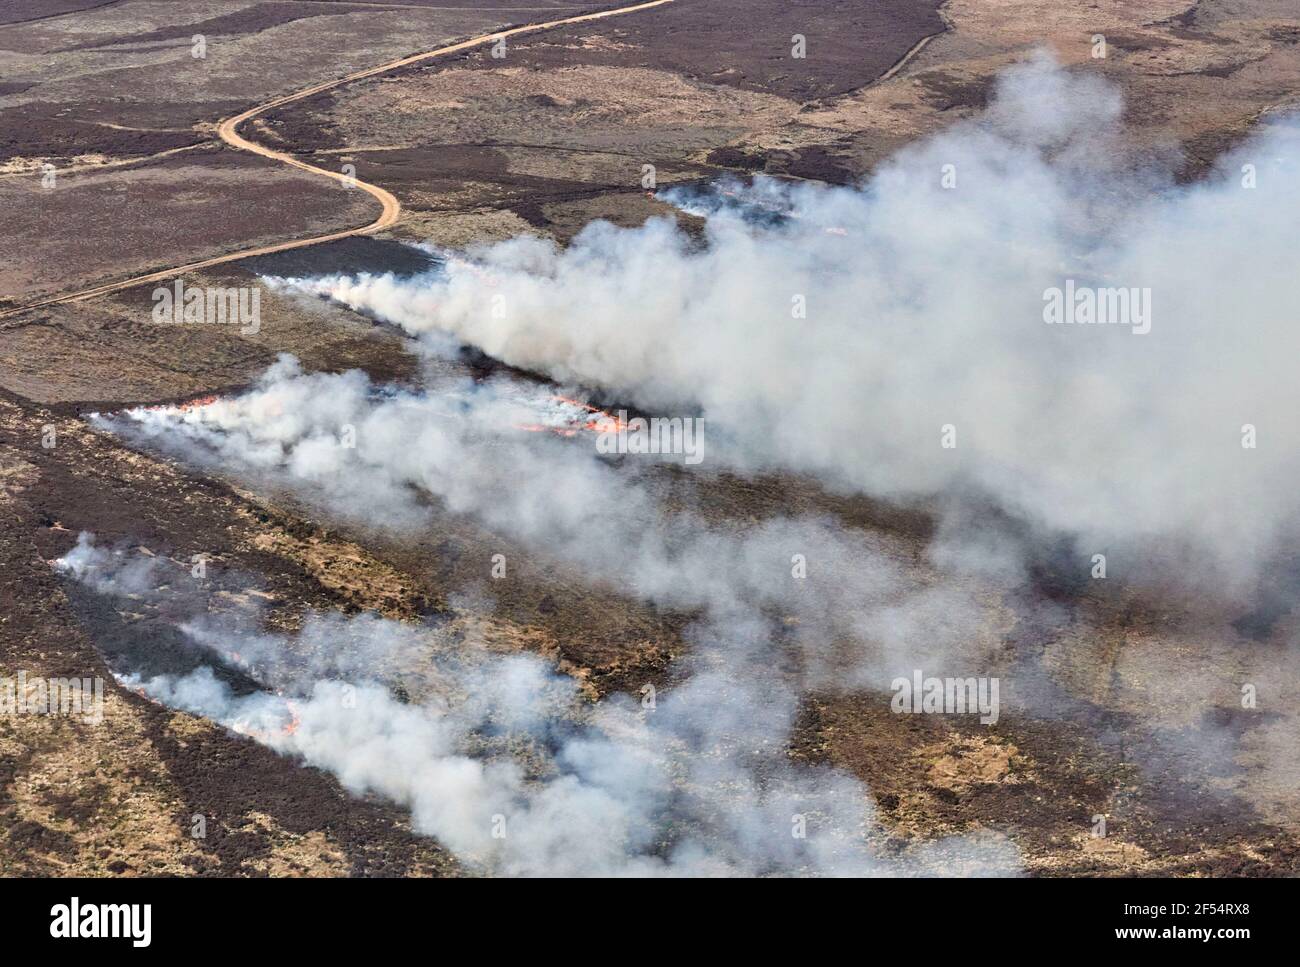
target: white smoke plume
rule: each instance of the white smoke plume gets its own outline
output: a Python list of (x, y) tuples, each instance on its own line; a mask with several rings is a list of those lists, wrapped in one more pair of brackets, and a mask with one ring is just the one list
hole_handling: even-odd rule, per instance
[[(739, 679), (724, 670), (698, 675), (645, 710), (624, 696), (584, 706), (571, 682), (531, 656), (475, 655), (465, 643), (450, 657), (432, 641), (437, 630), (413, 628), (376, 617), (310, 616), (296, 640), (250, 631), (242, 622), (198, 616), (183, 629), (217, 659), (252, 674), (267, 690), (237, 697), (206, 666), (186, 676), (122, 677), (125, 684), (173, 707), (197, 713), (334, 774), (352, 793), (378, 793), (410, 808), (415, 829), (437, 838), (473, 869), (508, 875), (695, 875), (1009, 873), (1017, 871), (1015, 850), (1000, 838), (940, 841), (900, 858), (883, 856), (869, 846), (870, 800), (860, 783), (840, 773), (789, 766), (782, 743), (794, 698), (778, 684)], [(165, 595), (165, 576), (122, 553), (108, 553), (83, 534), (76, 548), (55, 565), (104, 594)], [(432, 657), (437, 670), (409, 703), (393, 697), (379, 669), (427, 664)], [(523, 742), (536, 754), (532, 761), (506, 753)]]
[[(330, 297), (441, 342), (450, 334), (508, 363), (663, 413), (701, 412), (719, 440), (709, 456), (745, 470), (783, 468), (816, 475), (835, 488), (893, 498), (992, 499), (1032, 528), (1077, 537), (1081, 570), (1095, 551), (1110, 555), (1112, 575), (1138, 581), (1145, 566), (1233, 593), (1246, 589), (1295, 532), (1300, 494), (1291, 484), (1300, 468), (1300, 384), (1291, 373), (1300, 345), (1293, 309), (1300, 261), (1293, 240), (1300, 204), (1300, 126), (1274, 123), (1223, 162), (1221, 175), (1196, 185), (1176, 186), (1163, 168), (1127, 157), (1119, 150), (1120, 98), (1095, 78), (1067, 73), (1041, 55), (1004, 75), (988, 113), (902, 152), (859, 188), (773, 185), (734, 190), (741, 204), (710, 204), (705, 245), (692, 244), (666, 219), (630, 231), (596, 222), (565, 248), (527, 236), (468, 252), (422, 277), (360, 276), (281, 281), (291, 289)], [(1046, 325), (1044, 293), (1069, 283), (1150, 290), (1150, 331), (1127, 325)], [(742, 211), (757, 206), (768, 215), (759, 226)], [(948, 425), (955, 429), (955, 448), (940, 445)], [(1258, 446), (1242, 446), (1251, 426)]]
[[(514, 384), (436, 393), (372, 386), (361, 373), (308, 374), (286, 356), (248, 393), (200, 406), (135, 409), (97, 423), (244, 479), (292, 489), (337, 513), (404, 529), (420, 521), (423, 503), (432, 497), (638, 598), (700, 613), (687, 681), (659, 699), (654, 714), (641, 718), (627, 698), (606, 699), (591, 717), (599, 731), (565, 743), (555, 761), (592, 772), (565, 773), (535, 798), (513, 764), (466, 763), (458, 744), (482, 725), (481, 716), (429, 718), (371, 689), (364, 693), (374, 721), (340, 718), (331, 680), (367, 683), (380, 664), (405, 679), (415, 665), (410, 630), (379, 619), (309, 623), (293, 643), (246, 628), (186, 623), (186, 633), (259, 681), (298, 697), (235, 696), (209, 672), (139, 682), (151, 696), (222, 722), (334, 772), (354, 791), (373, 790), (409, 806), (418, 825), (474, 864), (507, 873), (1012, 872), (1015, 851), (956, 840), (938, 844), (894, 868), (862, 846), (861, 831), (870, 820), (869, 793), (851, 778), (828, 770), (791, 771), (784, 755), (802, 687), (829, 680), (834, 659), (848, 663), (834, 683), (884, 689), (892, 678), (922, 664), (955, 669), (954, 654), (964, 649), (965, 670), (981, 674), (997, 639), (971, 631), (986, 620), (973, 594), (921, 573), (906, 573), (878, 540), (816, 519), (780, 519), (742, 528), (710, 524), (689, 511), (663, 512), (646, 478), (600, 461), (591, 440), (515, 430), (529, 415)], [(572, 705), (534, 659), (456, 670), (452, 690), (478, 710), (497, 681), (550, 682), (549, 714)], [(484, 824), (484, 815), (511, 815), (526, 834), (497, 844)], [(815, 845), (790, 835), (792, 818), (816, 814), (826, 834)], [(103, 576), (84, 563), (85, 547), (71, 552), (65, 566), (103, 590)], [(792, 676), (776, 672), (784, 649), (802, 646), (806, 666)], [(789, 563), (796, 552), (807, 558), (814, 580), (794, 580)], [(702, 830), (666, 845), (659, 833), (670, 813), (672, 828)], [(537, 708), (537, 699), (523, 694), (507, 704), (514, 710)], [(119, 560), (113, 568), (135, 576), (134, 564)], [(342, 445), (344, 427), (351, 428), (354, 446)], [(545, 715), (522, 715), (552, 729)], [(407, 751), (384, 754), (387, 740)], [(580, 817), (557, 828), (558, 816)]]
[[(1289, 415), (1300, 394), (1286, 370), (1300, 339), (1291, 323), (1300, 131), (1287, 125), (1269, 129), (1224, 166), (1255, 165), (1255, 188), (1231, 177), (1182, 188), (1117, 151), (1118, 97), (1039, 58), (1008, 74), (988, 115), (904, 152), (857, 190), (760, 183), (687, 200), (710, 214), (704, 246), (661, 219), (631, 231), (596, 223), (565, 249), (529, 237), (469, 252), (423, 278), (337, 277), (281, 283), (376, 314), (443, 349), (451, 336), (509, 363), (665, 414), (702, 413), (710, 427), (708, 466), (811, 473), (833, 488), (894, 498), (930, 498), (945, 517), (928, 563), (911, 563), (884, 539), (804, 517), (728, 525), (690, 508), (668, 511), (654, 473), (604, 463), (584, 441), (511, 431), (537, 419), (537, 404), (508, 382), (414, 391), (372, 386), (362, 373), (308, 374), (286, 356), (248, 393), (201, 407), (138, 410), (98, 420), (113, 431), (257, 483), (288, 487), (344, 517), (401, 528), (419, 526), (434, 501), (641, 600), (698, 614), (688, 678), (645, 717), (624, 697), (582, 709), (567, 682), (530, 657), (440, 669), (458, 702), (398, 702), (359, 655), (400, 654), (426, 647), (409, 629), (376, 619), (309, 624), (295, 640), (193, 621), (185, 632), (245, 670), (273, 692), (239, 697), (207, 673), (140, 683), (152, 696), (247, 730), (283, 751), (334, 771), (350, 789), (375, 791), (410, 806), (417, 825), (483, 869), (512, 873), (844, 873), (890, 869), (862, 845), (867, 792), (843, 774), (795, 771), (782, 761), (800, 692), (827, 682), (880, 689), (917, 666), (952, 675), (985, 674), (1000, 639), (983, 600), (954, 570), (1015, 574), (1020, 548), (996, 530), (971, 529), (969, 501), (991, 497), (1033, 529), (1070, 533), (1087, 555), (1105, 550), (1115, 577), (1174, 559), (1187, 576), (1240, 589), (1285, 545), (1300, 509), (1288, 483), (1300, 452)], [(1151, 289), (1151, 328), (1044, 324), (1044, 291), (1067, 283)], [(494, 728), (527, 735), (548, 753), (544, 770), (470, 751)], [(825, 819), (818, 842), (788, 842), (791, 815), (808, 811)], [(340, 686), (366, 697), (364, 715), (340, 716)], [(493, 840), (484, 814), (509, 816), (506, 840)], [(812, 581), (791, 580), (791, 555), (805, 555)], [(1258, 428), (1259, 447), (1242, 448), (1244, 423)], [(514, 682), (507, 715), (492, 688)], [(793, 647), (801, 660), (788, 672), (781, 661)], [(949, 424), (957, 447), (940, 445)]]
[[(728, 632), (715, 637), (735, 644), (751, 638), (759, 652), (770, 643), (769, 621), (782, 621), (785, 646), (802, 648), (807, 682), (882, 687), (928, 660), (967, 674), (983, 674), (989, 655), (999, 644), (977, 590), (939, 569), (900, 563), (905, 557), (884, 538), (844, 529), (831, 519), (780, 517), (744, 526), (707, 520), (694, 508), (661, 509), (653, 476), (600, 460), (592, 441), (518, 432), (517, 390), (487, 387), (455, 394), (373, 387), (363, 373), (306, 373), (286, 355), (246, 394), (191, 408), (139, 408), (96, 421), (131, 439), (269, 486), (290, 488), (335, 514), (403, 529), (417, 525), (428, 499), (523, 543), (532, 552), (576, 567), (590, 580), (660, 607), (693, 613)], [(795, 576), (800, 560), (811, 579)], [(340, 437), (350, 427), (351, 447)]]

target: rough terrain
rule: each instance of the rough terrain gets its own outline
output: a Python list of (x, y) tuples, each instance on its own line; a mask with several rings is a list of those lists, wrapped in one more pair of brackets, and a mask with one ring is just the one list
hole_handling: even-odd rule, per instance
[[(458, 246), (536, 231), (565, 242), (595, 217), (630, 225), (675, 211), (642, 189), (645, 164), (663, 185), (732, 171), (851, 183), (901, 146), (983, 107), (997, 71), (1039, 45), (1118, 84), (1127, 96), (1126, 133), (1138, 148), (1177, 157), (1180, 177), (1196, 178), (1263, 115), (1293, 106), (1300, 91), (1300, 10), (1286, 0), (1152, 0), (1081, 5), (1071, 0), (896, 0), (888, 3), (678, 0), (654, 10), (517, 38), (499, 59), (486, 46), (377, 76), (266, 113), (244, 133), (273, 149), (384, 187), (401, 201), (402, 218), (385, 233), (228, 264), (186, 277), (193, 285), (255, 285), (258, 275), (421, 267), (403, 240)], [(123, 623), (154, 621), (75, 598), (48, 567), (85, 529), (183, 561), (200, 552), (268, 601), (272, 620), (291, 629), (308, 609), (374, 610), (394, 618), (464, 622), (502, 649), (531, 649), (578, 678), (591, 697), (672, 679), (687, 616), (661, 613), (551, 560), (529, 560), (487, 606), (467, 606), (504, 538), (443, 512), (425, 533), (398, 535), (328, 518), (277, 493), (248, 493), (221, 476), (203, 477), (90, 430), (80, 417), (93, 410), (198, 397), (245, 386), (283, 351), (315, 370), (364, 369), (378, 380), (411, 380), (420, 365), (398, 333), (331, 304), (311, 307), (264, 289), (259, 333), (154, 325), (149, 284), (92, 300), (15, 312), (0, 321), (0, 675), (103, 674), (106, 649)], [(878, 836), (892, 847), (986, 828), (1012, 836), (1032, 874), (1293, 875), (1300, 867), (1300, 774), (1288, 767), (1300, 727), (1294, 710), (1243, 719), (1234, 687), (1246, 675), (1300, 683), (1292, 656), (1296, 616), (1214, 615), (1063, 586), (1047, 568), (1040, 589), (1062, 605), (1051, 622), (1013, 600), (990, 599), (984, 629), (1017, 674), (1057, 694), (1055, 719), (1007, 716), (992, 730), (934, 716), (891, 716), (886, 693), (810, 692), (789, 752), (796, 760), (837, 765), (865, 779), (880, 805)], [(534, 0), (451, 9), (424, 2), (29, 0), (0, 3), (0, 189), (8, 256), (0, 269), (0, 309), (204, 258), (367, 224), (378, 208), (366, 194), (221, 143), (218, 122), (277, 96), (462, 38), (591, 8)], [(0, 719), (0, 874), (434, 875), (458, 873), (458, 863), (393, 804), (348, 796), (334, 779), (194, 717), (170, 712), (115, 684), (108, 674), (107, 726), (28, 716)], [(900, 558), (916, 557), (929, 536), (926, 512), (822, 494), (806, 480), (722, 478), (705, 482), (716, 514), (745, 520), (804, 506), (897, 541)], [(1089, 836), (1096, 814), (1110, 816), (1112, 836)], [(792, 35), (805, 35), (808, 58), (789, 58)], [(1294, 695), (1270, 695), (1270, 707), (1295, 710)], [(194, 815), (207, 816), (207, 838), (190, 836)], [(1107, 57), (1094, 58), (1095, 33), (1106, 36)]]

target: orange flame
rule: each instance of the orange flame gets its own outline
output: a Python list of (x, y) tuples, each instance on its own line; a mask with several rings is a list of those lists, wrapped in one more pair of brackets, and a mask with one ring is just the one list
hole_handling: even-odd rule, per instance
[(158, 404), (141, 407), (146, 411), (172, 410), (181, 412), (203, 407), (217, 402), (221, 398), (215, 394), (201, 396), (179, 403)]
[(515, 424), (513, 428), (527, 432), (550, 432), (566, 438), (576, 436), (580, 431), (598, 432), (615, 431), (626, 428), (625, 422), (603, 410), (582, 401), (555, 394), (549, 398), (578, 408), (591, 414), (591, 418), (579, 422), (575, 421), (563, 426), (553, 426), (541, 424)]

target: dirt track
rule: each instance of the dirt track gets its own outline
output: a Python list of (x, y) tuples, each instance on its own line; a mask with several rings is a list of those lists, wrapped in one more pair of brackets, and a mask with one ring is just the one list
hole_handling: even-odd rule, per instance
[(219, 136), (226, 144), (362, 190), (379, 201), (382, 207), (379, 217), (366, 225), (336, 232), (241, 250), (37, 301), (0, 312), (0, 318), (51, 305), (83, 301), (145, 283), (161, 281), (183, 272), (199, 270), (250, 257), (266, 255), (379, 231), (394, 225), (401, 216), (401, 205), (393, 194), (380, 186), (362, 181), (342, 172), (323, 169), (245, 138), (238, 130), (244, 123), (263, 113), (344, 85), (438, 57), (452, 54), (521, 34), (537, 32), (649, 9), (669, 4), (674, 0), (649, 0), (636, 4), (497, 31), (396, 60), (292, 93), (253, 107), (222, 122), (218, 129)]

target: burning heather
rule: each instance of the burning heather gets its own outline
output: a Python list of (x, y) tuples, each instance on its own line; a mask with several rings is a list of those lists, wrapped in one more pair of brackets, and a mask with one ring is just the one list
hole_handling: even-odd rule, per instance
[[(713, 624), (716, 641), (730, 641), (739, 627), (770, 651), (793, 647), (803, 650), (809, 680), (849, 680), (883, 687), (897, 674), (910, 673), (913, 656), (923, 654), (980, 665), (994, 644), (957, 623), (963, 615), (976, 627), (993, 619), (973, 588), (942, 568), (908, 575), (892, 555), (888, 543), (815, 516), (777, 518), (749, 526), (710, 521), (703, 507), (661, 507), (657, 479), (636, 466), (610, 463), (591, 442), (514, 432), (518, 408), (511, 393), (479, 392), (450, 404), (443, 395), (375, 387), (361, 374), (305, 374), (296, 360), (284, 357), (249, 393), (190, 411), (135, 410), (96, 421), (126, 438), (276, 489), (288, 489), (336, 516), (401, 530), (426, 523), (431, 499), (619, 591), (665, 608), (703, 614)], [(821, 572), (815, 583), (802, 580), (807, 559)], [(769, 620), (781, 625), (781, 646), (770, 640)], [(830, 645), (847, 639), (857, 644), (846, 653)], [(923, 641), (908, 640), (923, 628)]]
[[(647, 704), (618, 696), (593, 707), (580, 700), (574, 683), (534, 657), (490, 655), (472, 642), (442, 642), (437, 628), (415, 628), (372, 617), (309, 616), (295, 640), (242, 629), (240, 618), (199, 614), (180, 627), (217, 664), (233, 665), (256, 680), (261, 689), (238, 696), (205, 665), (182, 677), (121, 675), (123, 684), (171, 707), (204, 716), (283, 753), (333, 772), (353, 794), (377, 793), (409, 807), (417, 830), (436, 837), (475, 868), (511, 875), (925, 874), (955, 868), (988, 875), (1016, 871), (1015, 850), (997, 838), (935, 842), (904, 858), (880, 854), (869, 845), (870, 801), (866, 791), (846, 774), (790, 767), (782, 747), (794, 697), (778, 682), (760, 680), (728, 660)], [(154, 558), (104, 551), (86, 533), (56, 567), (102, 594), (147, 599), (161, 595), (172, 576)], [(376, 670), (399, 669), (407, 700), (399, 700)]]
[(1082, 560), (1105, 551), (1135, 583), (1155, 575), (1214, 593), (1245, 594), (1290, 545), (1300, 513), (1294, 487), (1300, 444), (1293, 421), (1280, 417), (1300, 406), (1289, 362), (1300, 350), (1290, 296), (1296, 266), (1290, 241), (1300, 197), (1300, 127), (1279, 120), (1223, 162), (1218, 177), (1186, 186), (1119, 148), (1120, 99), (1094, 77), (1069, 75), (1042, 56), (1003, 75), (988, 114), (903, 151), (859, 189), (756, 181), (753, 187), (663, 194), (707, 218), (706, 246), (689, 245), (670, 220), (656, 218), (637, 230), (593, 223), (565, 249), (539, 238), (519, 237), (446, 262), (425, 276), (361, 275), (279, 281), (280, 287), (328, 297), (440, 342), (448, 333), (512, 365), (595, 388), (653, 411), (698, 412), (726, 438), (710, 459), (742, 471), (789, 470), (818, 476), (831, 488), (892, 499), (926, 499), (948, 508), (994, 504), (1045, 542), (1067, 537)]
[[(509, 384), (498, 382), (493, 387), (509, 386), (501, 401), (518, 407), (513, 417), (520, 419), (532, 417), (536, 422), (510, 423), (511, 428), (528, 432), (547, 432), (566, 437), (572, 437), (584, 432), (594, 433), (614, 431), (627, 426), (625, 421), (588, 403), (558, 394), (534, 390), (513, 380)], [(92, 420), (125, 419), (146, 425), (158, 419), (169, 419), (197, 410), (199, 420), (208, 421), (221, 411), (222, 397), (209, 393), (180, 403), (159, 404), (128, 408), (113, 416), (97, 413), (89, 414)], [(439, 399), (451, 412), (471, 404), (473, 392), (445, 388)]]
[[(1003, 78), (994, 107), (980, 120), (908, 150), (860, 189), (793, 187), (763, 180), (665, 197), (708, 218), (706, 246), (692, 246), (665, 220), (632, 231), (591, 225), (567, 249), (523, 237), (462, 256), (448, 253), (428, 275), (273, 280), (274, 288), (324, 296), (398, 324), (426, 353), (445, 357), (456, 340), (555, 381), (431, 379), (394, 387), (357, 372), (311, 373), (286, 354), (245, 393), (92, 417), (100, 428), (242, 483), (290, 493), (332, 518), (405, 533), (431, 524), (433, 509), (476, 522), (598, 586), (688, 619), (683, 677), (647, 715), (632, 699), (612, 695), (590, 708), (572, 681), (534, 657), (436, 667), (439, 688), (413, 703), (400, 701), (367, 660), (396, 641), (427, 662), (420, 634), (385, 620), (311, 618), (296, 641), (192, 619), (178, 626), (223, 665), (243, 671), (258, 688), (242, 695), (208, 668), (123, 679), (153, 699), (205, 716), (333, 773), (352, 791), (379, 793), (410, 808), (418, 826), (470, 864), (502, 873), (845, 873), (926, 870), (926, 858), (891, 863), (871, 848), (870, 791), (837, 770), (793, 769), (782, 761), (803, 694), (812, 688), (883, 691), (925, 681), (901, 706), (913, 713), (975, 714), (990, 727), (1010, 708), (1020, 715), (1064, 712), (1055, 686), (1004, 651), (998, 630), (1010, 620), (1029, 630), (1061, 620), (1055, 605), (1022, 590), (1048, 548), (1105, 578), (1108, 555), (1136, 586), (1151, 580), (1249, 596), (1259, 569), (1282, 553), (1297, 508), (1277, 481), (1289, 473), (1295, 450), (1245, 447), (1236, 432), (1268, 419), (1294, 387), (1254, 346), (1239, 341), (1198, 288), (1206, 259), (1232, 259), (1220, 212), (1232, 182), (1177, 188), (1126, 158), (1122, 165), (1088, 145), (1112, 135), (1120, 104), (1104, 86), (1069, 77), (1041, 58)], [(702, 495), (721, 472), (800, 471), (808, 487), (925, 501), (939, 520), (923, 557), (826, 516), (794, 514), (756, 522), (713, 515)], [(668, 499), (670, 477), (611, 445), (658, 418), (603, 411), (560, 387), (587, 387), (720, 428), (696, 485)], [(84, 544), (60, 565), (103, 594), (139, 582), (134, 564)], [(1256, 233), (1283, 233), (1293, 170), (1286, 162), (1239, 214)], [(486, 737), (515, 736), (542, 759), (526, 762), (472, 751)], [(1294, 130), (1270, 131), (1250, 151), (1288, 159), (1296, 154)], [(1282, 260), (1255, 260), (1239, 269), (1260, 283), (1251, 292), (1275, 292)], [(775, 847), (776, 829), (815, 813), (820, 836)], [(1040, 328), (1059, 299), (1097, 331)], [(984, 871), (1008, 871), (1006, 852), (952, 842)], [(1227, 306), (1272, 333), (1279, 308), (1260, 294), (1258, 305)], [(972, 187), (959, 195), (930, 175), (953, 163)], [(501, 680), (519, 684), (509, 715), (486, 698)], [(485, 816), (518, 831), (497, 843)], [(1207, 512), (1216, 505), (1254, 508), (1249, 516)], [(1010, 619), (999, 596), (1019, 594)]]
[[(17, 245), (0, 300), (0, 685), (0, 874), (748, 877), (1295, 874), (1300, 853), (1300, 584), (1300, 380), (1296, 380), (1300, 125), (1295, 116), (1300, 22), (1271, 0), (1164, 5), (893, 3), (661, 0), (603, 9), (369, 4), (224, 4), (177, 21), (171, 4), (35, 1), (32, 14), (0, 14), (1, 127), (54, 104), (43, 133), (0, 171), (18, 225), (73, 226), (77, 245), (37, 265)], [(50, 939), (155, 939), (177, 934), (178, 918), (115, 902), (59, 898)], [(143, 226), (159, 221), (138, 198), (152, 189), (172, 234), (118, 226), (90, 206), (122, 199)], [(1002, 933), (1032, 916), (1010, 897), (979, 926)], [(77, 57), (56, 87), (30, 86), (28, 74)], [(248, 182), (241, 200), (198, 210), (204, 194)], [(411, 34), (465, 38), (413, 56)], [(50, 265), (86, 275), (75, 290), (58, 292)], [(1146, 916), (1150, 891), (1125, 898), (1125, 916)], [(1079, 909), (1070, 937), (1102, 920)]]

